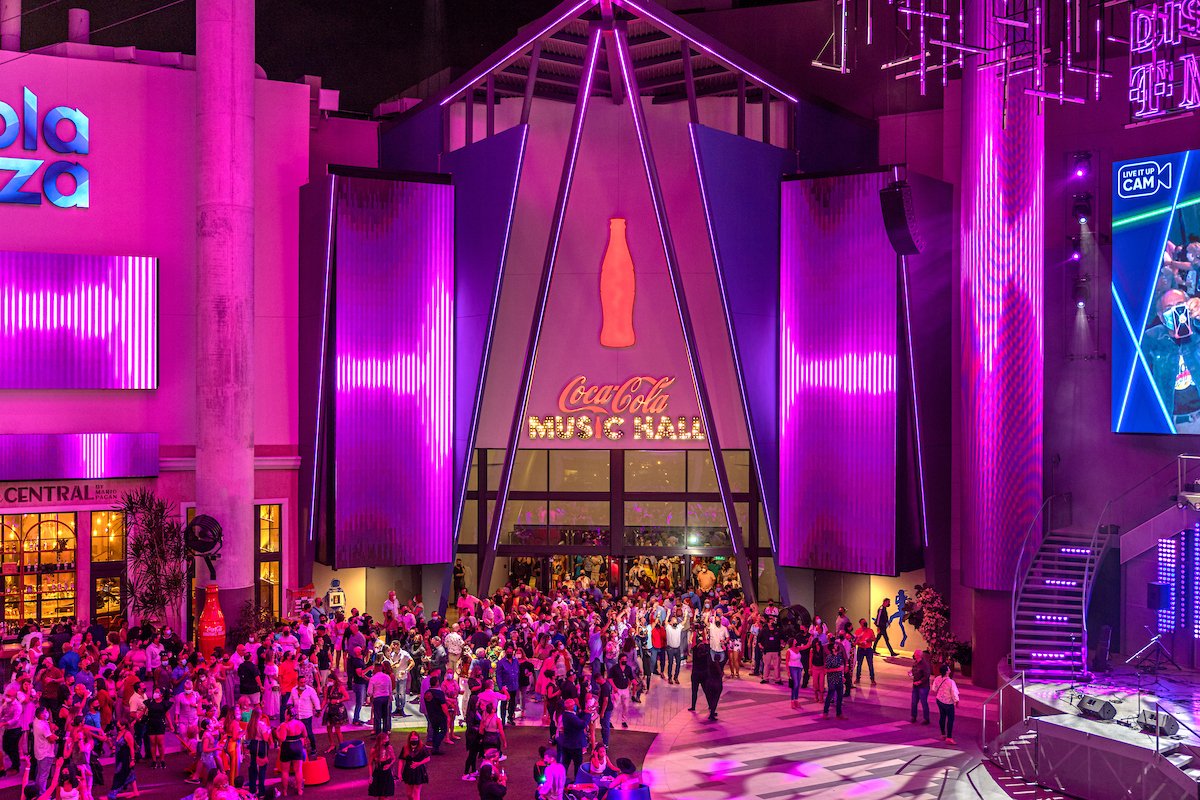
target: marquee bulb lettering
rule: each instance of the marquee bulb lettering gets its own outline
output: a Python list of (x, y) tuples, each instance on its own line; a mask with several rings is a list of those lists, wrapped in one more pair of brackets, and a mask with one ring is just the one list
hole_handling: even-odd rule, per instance
[[(59, 154), (84, 156), (89, 153), (89, 118), (79, 109), (59, 105), (46, 113), (39, 126), (39, 97), (27, 87), (23, 90), (20, 116), (12, 105), (0, 100), (0, 204), (41, 205), (43, 197), (58, 208), (88, 208), (90, 201), (90, 180), (87, 168), (77, 161), (57, 160), (47, 163), (46, 159), (18, 157), (11, 151), (20, 140), (21, 150), (33, 152), (38, 150), (39, 138), (52, 151)], [(39, 188), (35, 177), (45, 164)]]

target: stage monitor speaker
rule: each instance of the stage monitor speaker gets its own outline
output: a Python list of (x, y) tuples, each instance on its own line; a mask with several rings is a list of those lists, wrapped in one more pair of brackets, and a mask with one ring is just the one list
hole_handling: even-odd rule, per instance
[(1144, 709), (1139, 715), (1138, 721), (1141, 728), (1152, 734), (1157, 726), (1160, 736), (1176, 736), (1179, 732), (1180, 724), (1173, 716), (1165, 712), (1156, 712), (1152, 710)]
[(1087, 695), (1083, 695), (1076, 705), (1084, 716), (1108, 721), (1113, 720), (1116, 716), (1117, 710), (1114, 704), (1099, 697)]
[(880, 196), (883, 218), (888, 238), (898, 255), (916, 255), (921, 252), (923, 244), (917, 224), (915, 208), (913, 202), (911, 186), (905, 181), (894, 181), (880, 191)]
[(1147, 588), (1147, 608), (1151, 610), (1162, 610), (1169, 609), (1171, 605), (1171, 585), (1163, 583), (1148, 583)]

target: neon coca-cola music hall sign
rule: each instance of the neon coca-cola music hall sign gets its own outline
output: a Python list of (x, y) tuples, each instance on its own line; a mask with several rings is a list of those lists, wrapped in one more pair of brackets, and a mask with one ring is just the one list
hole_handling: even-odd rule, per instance
[(673, 416), (669, 414), (670, 389), (675, 382), (675, 377), (632, 376), (619, 383), (591, 384), (583, 374), (574, 377), (565, 384), (558, 397), (558, 414), (547, 416), (530, 415), (527, 420), (528, 438), (534, 440), (620, 440), (628, 434), (636, 441), (705, 441), (702, 419), (697, 416)]

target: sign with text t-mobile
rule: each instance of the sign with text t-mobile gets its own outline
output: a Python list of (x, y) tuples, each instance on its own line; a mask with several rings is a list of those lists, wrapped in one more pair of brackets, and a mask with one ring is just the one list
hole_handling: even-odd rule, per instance
[(18, 109), (0, 99), (0, 204), (41, 205), (44, 199), (58, 208), (85, 208), (89, 206), (90, 191), (88, 169), (81, 163), (68, 158), (51, 160), (33, 157), (39, 148), (39, 140), (54, 153), (70, 156), (86, 156), (89, 151), (89, 119), (81, 110), (63, 106), (53, 108), (39, 117), (39, 97), (26, 86)]

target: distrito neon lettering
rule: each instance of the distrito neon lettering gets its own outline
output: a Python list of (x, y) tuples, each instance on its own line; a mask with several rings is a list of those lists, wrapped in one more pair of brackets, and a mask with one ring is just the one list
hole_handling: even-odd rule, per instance
[[(53, 152), (66, 155), (86, 156), (89, 152), (89, 118), (79, 109), (59, 105), (47, 112), (39, 124), (39, 97), (27, 87), (23, 89), (20, 115), (13, 105), (0, 100), (0, 204), (41, 205), (44, 198), (58, 208), (88, 208), (90, 203), (90, 178), (87, 168), (80, 162), (67, 159), (49, 161), (45, 159), (15, 156), (20, 151), (36, 152), (40, 139)], [(35, 176), (42, 169), (40, 186)]]
[(1185, 112), (1200, 107), (1200, 63), (1193, 52), (1175, 56), (1174, 49), (1186, 40), (1200, 41), (1200, 3), (1195, 0), (1166, 0), (1166, 2), (1144, 5), (1130, 4), (1130, 35), (1129, 97), (1133, 118), (1148, 119)]

